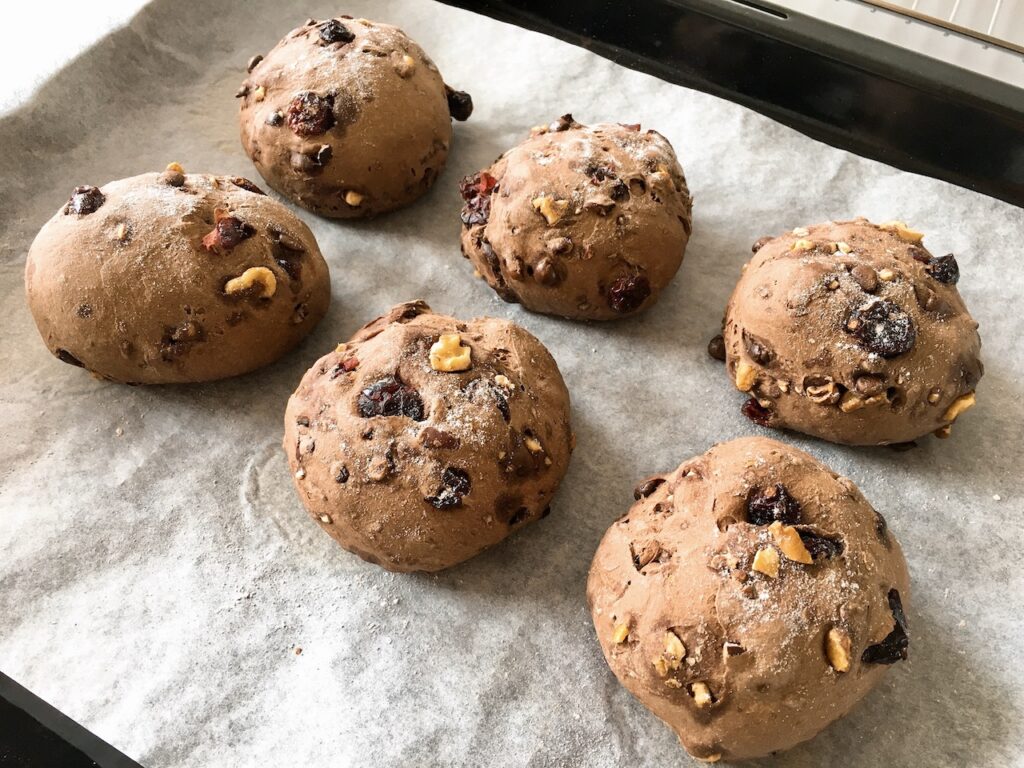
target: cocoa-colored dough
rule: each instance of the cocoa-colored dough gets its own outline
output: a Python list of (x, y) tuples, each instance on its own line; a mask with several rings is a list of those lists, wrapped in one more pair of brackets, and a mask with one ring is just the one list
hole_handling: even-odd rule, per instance
[[(460, 563), (504, 539), (511, 532), (546, 515), (550, 501), (566, 471), (574, 441), (570, 426), (569, 396), (556, 363), (542, 344), (524, 329), (503, 319), (483, 318), (465, 322), (433, 313), (424, 302), (409, 302), (371, 322), (309, 369), (287, 405), (284, 445), (301, 500), (317, 522), (346, 549), (371, 562), (393, 571), (435, 571)], [(447, 351), (435, 347), (443, 335), (458, 334)], [(440, 369), (458, 352), (453, 371)]]
[(642, 131), (639, 125), (603, 124), (584, 126), (566, 115), (548, 126), (535, 129), (529, 139), (502, 155), (491, 167), (463, 180), (462, 251), (479, 273), (505, 301), (521, 303), (526, 309), (575, 319), (610, 320), (639, 312), (652, 305), (680, 267), (691, 230), (691, 202), (683, 172), (668, 141), (654, 130)]
[(28, 303), (45, 343), (58, 358), (111, 381), (144, 384), (208, 381), (241, 374), (275, 361), (308, 334), (326, 312), (330, 299), (329, 271), (310, 230), (293, 213), (243, 178), (184, 173), (176, 163), (166, 170), (111, 182), (102, 187), (78, 186), (67, 204), (44, 225), (30, 248), (25, 274)]
[(635, 505), (606, 531), (593, 560), (586, 589), (597, 635), (609, 666), (625, 687), (673, 729), (692, 756), (708, 761), (753, 758), (791, 747), (811, 737), (847, 712), (881, 680), (888, 666), (907, 657), (908, 572), (899, 544), (854, 484), (801, 451), (767, 438), (749, 437), (720, 444), (669, 473), (648, 478), (635, 489)]
[(261, 175), (274, 189), (317, 214), (337, 218), (366, 217), (405, 206), (426, 193), (444, 167), (452, 137), (451, 119), (467, 120), (473, 108), (469, 95), (446, 87), (435, 64), (419, 46), (397, 27), (363, 19), (341, 17), (324, 21), (311, 20), (288, 34), (265, 56), (256, 56), (250, 61), (249, 74), (238, 93), (241, 100), (240, 120), (242, 144)]
[(904, 443), (932, 432), (945, 437), (956, 417), (974, 403), (974, 391), (983, 371), (977, 327), (955, 286), (960, 274), (954, 255), (935, 257), (921, 243), (921, 234), (896, 221), (877, 226), (862, 218), (795, 229), (779, 237), (759, 239), (727, 306), (723, 330), (728, 372), (737, 388), (751, 395), (743, 411), (761, 425), (793, 429), (838, 443), (857, 445)]

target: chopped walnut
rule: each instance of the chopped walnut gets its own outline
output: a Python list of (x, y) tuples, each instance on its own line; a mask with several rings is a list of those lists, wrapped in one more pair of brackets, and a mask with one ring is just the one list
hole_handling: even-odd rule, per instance
[(271, 298), (276, 291), (277, 281), (272, 271), (265, 267), (251, 267), (239, 276), (227, 281), (224, 287), (224, 294), (233, 295), (250, 292), (261, 298)]
[(345, 203), (351, 207), (356, 207), (360, 206), (364, 198), (362, 194), (353, 190), (350, 190), (345, 193), (344, 198)]
[(616, 644), (623, 644), (628, 638), (630, 631), (629, 625), (625, 623), (616, 624), (612, 634), (612, 642)]
[(532, 199), (532, 205), (546, 220), (549, 226), (556, 224), (568, 210), (569, 204), (568, 200), (557, 200), (548, 195), (542, 195)]
[(956, 398), (947, 409), (943, 416), (944, 420), (951, 422), (955, 421), (962, 413), (972, 407), (976, 404), (976, 397), (974, 391)]
[(672, 631), (665, 632), (664, 645), (664, 650), (661, 656), (665, 659), (667, 668), (674, 671), (679, 669), (686, 654), (686, 650), (685, 646), (679, 637)]
[(543, 451), (543, 448), (540, 442), (535, 438), (531, 436), (525, 436), (523, 443), (532, 453), (539, 453)]
[(695, 682), (690, 687), (691, 693), (698, 708), (704, 708), (714, 703), (714, 698), (708, 686), (705, 682)]
[(836, 250), (844, 254), (848, 254), (853, 250), (846, 242), (840, 241), (835, 244)]
[(799, 239), (794, 242), (791, 250), (802, 251), (808, 251), (813, 250), (815, 246), (813, 242), (807, 239)]
[(753, 558), (752, 569), (772, 578), (776, 578), (778, 575), (780, 562), (778, 553), (776, 549), (772, 547), (767, 547), (758, 550)]
[(404, 55), (395, 63), (395, 69), (399, 76), (404, 79), (411, 77), (415, 70), (416, 64), (415, 60), (410, 55)]
[(810, 234), (809, 230), (805, 227), (797, 227), (792, 230), (792, 234), (800, 238), (806, 238)]
[(754, 366), (744, 360), (740, 360), (736, 365), (735, 376), (735, 385), (739, 391), (746, 392), (750, 391), (756, 382), (757, 370)]
[(919, 242), (925, 237), (923, 233), (909, 228), (905, 222), (899, 221), (890, 221), (879, 225), (880, 229), (894, 232), (902, 239), (909, 242)]
[(836, 672), (843, 673), (850, 669), (851, 647), (851, 640), (848, 634), (839, 628), (833, 627), (828, 631), (825, 642), (825, 651), (829, 663)]
[(892, 282), (895, 278), (895, 274), (892, 269), (884, 268), (877, 272), (878, 279), (884, 282)]
[(769, 531), (780, 550), (789, 560), (805, 564), (813, 564), (813, 559), (803, 542), (796, 528), (786, 525), (779, 521), (776, 521), (769, 526)]
[(433, 344), (429, 352), (429, 356), (431, 368), (438, 371), (451, 372), (467, 371), (472, 365), (471, 356), (471, 347), (462, 345), (460, 336), (457, 332), (452, 334), (442, 334), (437, 342)]

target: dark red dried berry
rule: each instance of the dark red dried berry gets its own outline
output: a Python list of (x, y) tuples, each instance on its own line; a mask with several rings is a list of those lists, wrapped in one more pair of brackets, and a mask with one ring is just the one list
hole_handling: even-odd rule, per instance
[(608, 289), (608, 304), (614, 311), (622, 313), (634, 311), (639, 308), (651, 294), (651, 289), (649, 281), (645, 275), (628, 275), (616, 279)]
[(926, 272), (937, 281), (947, 284), (955, 284), (958, 282), (960, 275), (958, 264), (954, 255), (952, 253), (936, 257), (932, 255), (925, 268)]
[(300, 136), (307, 137), (321, 135), (330, 129), (336, 123), (333, 111), (333, 96), (322, 96), (310, 90), (299, 94), (292, 100), (287, 109), (287, 122), (293, 132)]
[(867, 647), (862, 654), (861, 659), (863, 663), (891, 664), (908, 658), (909, 636), (907, 630), (907, 623), (898, 590), (894, 588), (888, 591), (888, 601), (895, 623), (893, 630), (879, 643)]
[(822, 558), (830, 559), (842, 553), (845, 547), (842, 539), (822, 535), (809, 530), (799, 529), (798, 533), (804, 545), (815, 562)]
[(459, 184), (460, 193), (465, 202), (461, 212), (461, 220), (467, 226), (487, 223), (490, 211), (491, 196), (497, 185), (497, 180), (487, 172), (481, 172), (465, 177)]
[(260, 195), (265, 195), (265, 192), (255, 184), (249, 180), (242, 177), (230, 177), (229, 181), (236, 186), (249, 192)]
[(445, 84), (445, 93), (450, 114), (453, 119), (460, 121), (465, 121), (471, 116), (473, 109), (473, 104), (472, 97), (466, 92), (455, 90)]
[(801, 506), (788, 492), (784, 485), (777, 483), (772, 487), (765, 489), (752, 489), (748, 495), (747, 504), (747, 521), (754, 525), (763, 526), (778, 521), (788, 525), (794, 525), (800, 522), (801, 516)]
[(78, 186), (73, 191), (72, 195), (64, 207), (63, 211), (65, 215), (73, 213), (81, 215), (89, 214), (99, 209), (105, 203), (105, 197), (101, 191), (96, 187), (92, 186)]
[(449, 467), (444, 470), (442, 477), (442, 485), (436, 494), (425, 499), (429, 503), (437, 509), (446, 509), (461, 506), (463, 498), (471, 492), (471, 481), (469, 475), (463, 469)]
[(910, 316), (898, 306), (886, 300), (877, 299), (855, 308), (851, 311), (845, 325), (847, 332), (855, 336), (865, 348), (885, 358), (891, 358), (904, 354), (912, 349), (916, 340), (916, 329)]
[(347, 27), (334, 19), (332, 19), (323, 23), (319, 29), (319, 37), (322, 42), (327, 45), (338, 43), (347, 43), (351, 42), (355, 39), (355, 35)]
[(242, 242), (255, 234), (255, 228), (233, 216), (224, 216), (218, 219), (214, 229), (203, 238), (202, 244), (208, 251), (217, 252), (230, 252)]
[(723, 334), (718, 334), (711, 339), (708, 344), (707, 349), (709, 356), (717, 360), (722, 361), (726, 361), (726, 351)]
[(741, 411), (746, 417), (759, 426), (768, 427), (772, 425), (770, 424), (772, 415), (770, 411), (761, 405), (755, 397), (750, 397), (741, 407)]
[(421, 422), (426, 418), (423, 403), (418, 391), (402, 383), (396, 376), (390, 376), (374, 383), (359, 394), (357, 404), (360, 415), (365, 418), (380, 416), (404, 416)]

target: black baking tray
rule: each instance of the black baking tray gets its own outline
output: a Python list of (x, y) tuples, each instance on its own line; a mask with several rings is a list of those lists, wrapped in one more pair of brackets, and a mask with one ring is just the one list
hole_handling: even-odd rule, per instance
[(1024, 90), (761, 0), (446, 0), (450, 4), (574, 43), (625, 66), (723, 97), (751, 108), (816, 139), (902, 169), (938, 178), (1024, 207)]
[[(1024, 90), (758, 0), (457, 0), (443, 0), (448, 3), (577, 44), (625, 66), (735, 101), (825, 142), (906, 170), (939, 178), (1024, 207)], [(140, 768), (137, 764), (10, 679), (0, 673), (0, 768)]]

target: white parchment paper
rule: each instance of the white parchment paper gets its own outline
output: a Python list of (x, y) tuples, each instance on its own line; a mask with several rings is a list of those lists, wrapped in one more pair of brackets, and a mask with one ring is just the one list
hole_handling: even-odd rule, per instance
[[(759, 431), (738, 412), (742, 399), (705, 350), (753, 240), (830, 217), (903, 218), (924, 231), (933, 252), (956, 252), (963, 272), (960, 288), (981, 326), (986, 373), (978, 389), (979, 405), (957, 423), (951, 440), (924, 439), (915, 450), (849, 449), (785, 435), (857, 482), (903, 543), (912, 570), (911, 654), (849, 718), (767, 766), (1023, 766), (1024, 673), (1019, 661), (1024, 593), (1022, 474), (1024, 346), (1023, 212), (1011, 205), (829, 148), (736, 105), (623, 69), (575, 47), (425, 0), (283, 3), (261, 0), (208, 3), (155, 0), (131, 23), (76, 59), (0, 125), (0, 668), (149, 768), (225, 766), (454, 765), (673, 765), (687, 762), (672, 733), (621, 689), (601, 658), (585, 604), (583, 584), (601, 532), (631, 503), (634, 481), (733, 437)], [(430, 52), (451, 85), (471, 91), (478, 106), (469, 124), (458, 124), (449, 167), (432, 193), (410, 209), (367, 223), (334, 223), (305, 214), (332, 268), (334, 305), (307, 343), (272, 367), (239, 379), (203, 386), (131, 388), (99, 382), (51, 357), (37, 336), (22, 295), (24, 254), (38, 228), (79, 184), (97, 184), (180, 162), (189, 170), (257, 176), (239, 146), (234, 95), (249, 55), (265, 51), (308, 15), (323, 19), (341, 11), (400, 24)], [(420, 296), (444, 313), (507, 316), (539, 335), (556, 357), (572, 393), (578, 447), (551, 516), (461, 567), (436, 576), (392, 576), (341, 550), (309, 520), (292, 488), (280, 443), (284, 403), (304, 371), (319, 355), (393, 303)], [(530, 127), (567, 112), (584, 121), (641, 122), (666, 134), (678, 150), (695, 196), (694, 235), (681, 271), (654, 310), (617, 324), (583, 325), (533, 315), (497, 299), (460, 256), (457, 181), (524, 137)]]

